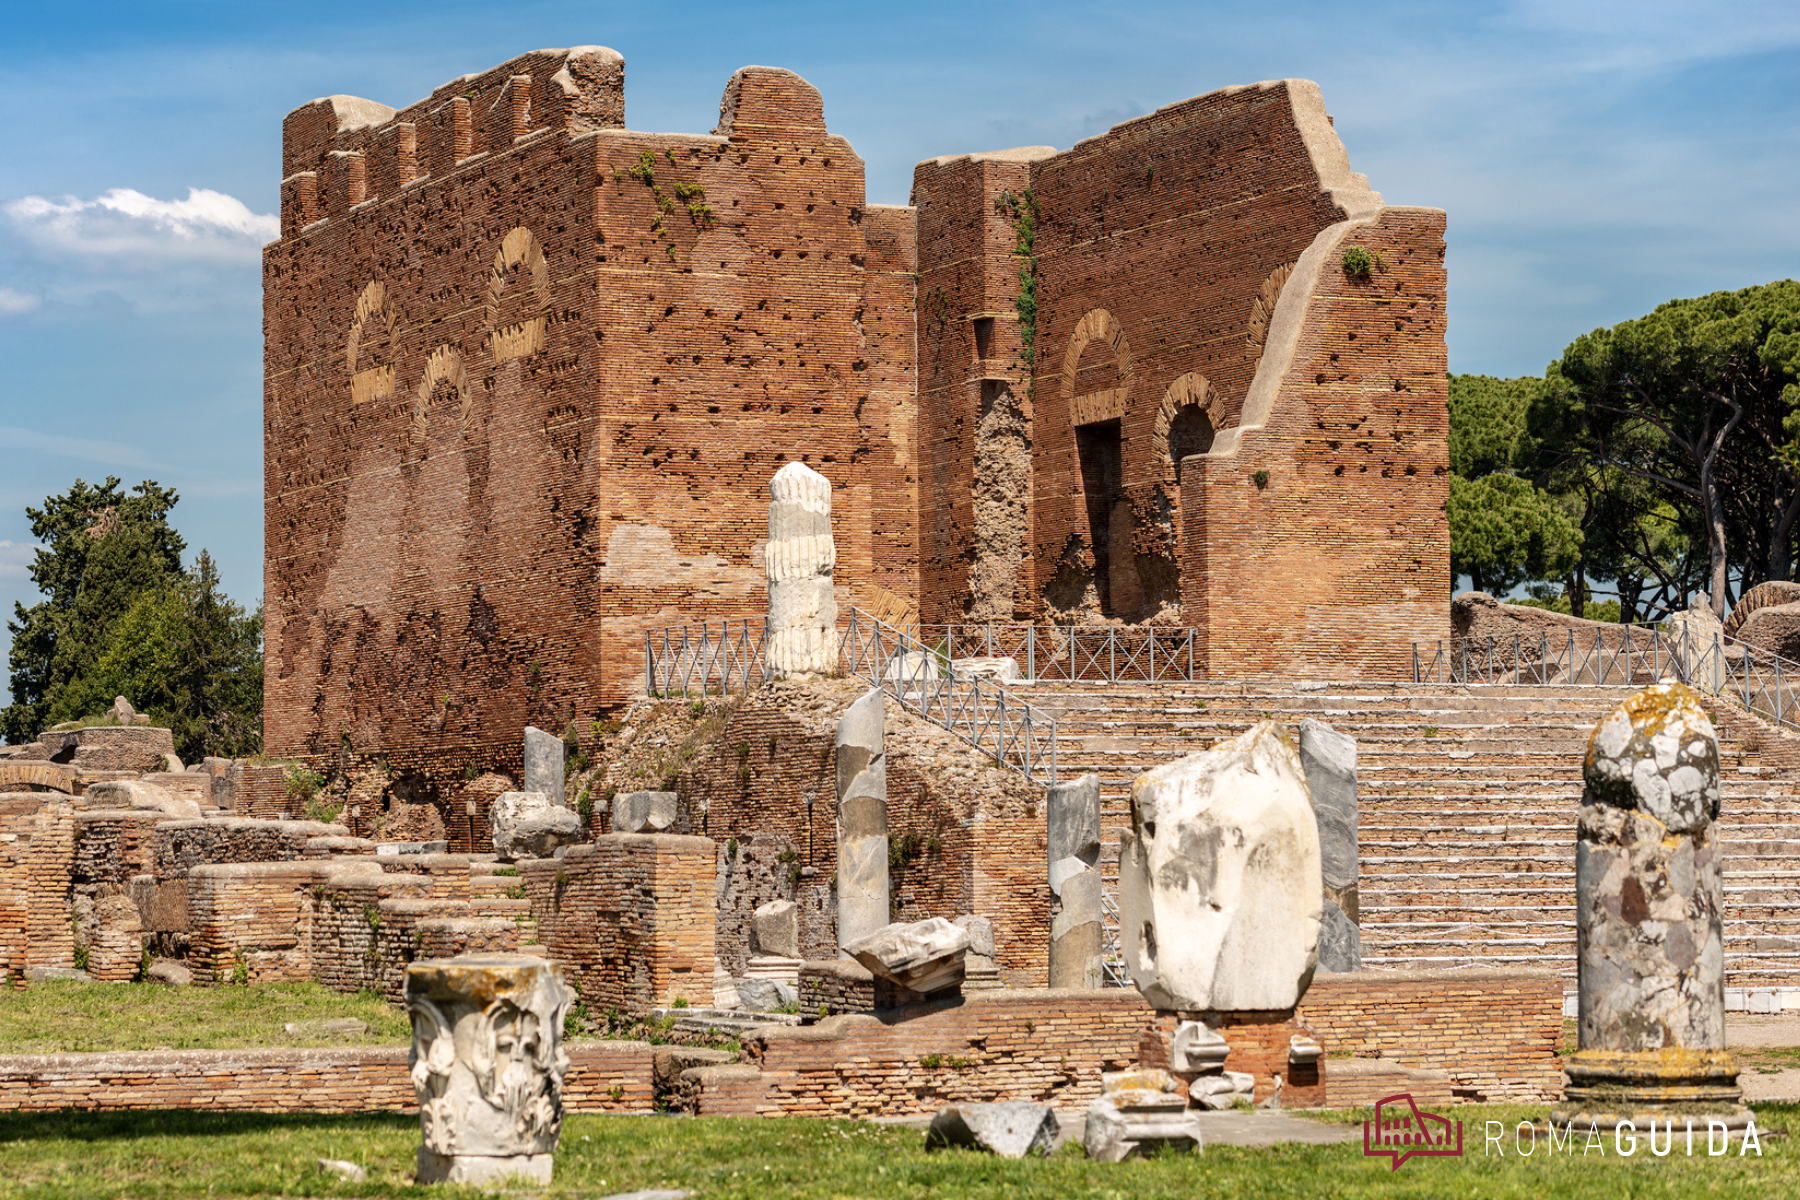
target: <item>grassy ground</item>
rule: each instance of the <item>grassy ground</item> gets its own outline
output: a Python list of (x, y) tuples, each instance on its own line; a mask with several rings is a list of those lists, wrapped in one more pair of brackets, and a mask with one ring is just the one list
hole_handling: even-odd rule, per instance
[[(1050, 1200), (1196, 1200), (1203, 1197), (1363, 1198), (1464, 1196), (1510, 1200), (1730, 1197), (1784, 1200), (1800, 1194), (1800, 1149), (1774, 1131), (1796, 1124), (1800, 1108), (1763, 1107), (1757, 1124), (1764, 1132), (1762, 1157), (1686, 1158), (1679, 1141), (1670, 1157), (1653, 1158), (1641, 1138), (1634, 1156), (1562, 1154), (1550, 1159), (1542, 1144), (1531, 1158), (1519, 1159), (1508, 1138), (1505, 1157), (1484, 1156), (1484, 1123), (1539, 1118), (1543, 1109), (1482, 1106), (1456, 1109), (1466, 1128), (1463, 1159), (1414, 1159), (1395, 1172), (1385, 1160), (1363, 1158), (1360, 1144), (1254, 1150), (1212, 1146), (1201, 1156), (1109, 1165), (1089, 1162), (1072, 1146), (1049, 1161), (1003, 1161), (962, 1151), (926, 1153), (919, 1131), (837, 1122), (572, 1116), (565, 1125), (554, 1185), (531, 1195), (580, 1198), (654, 1187), (692, 1188), (700, 1199), (797, 1197), (803, 1200), (1040, 1197)], [(475, 1196), (475, 1191), (410, 1184), (419, 1133), (416, 1118), (396, 1116), (325, 1117), (179, 1113), (0, 1115), (0, 1197), (39, 1200), (213, 1196)], [(353, 1160), (369, 1170), (369, 1182), (350, 1185), (318, 1170), (321, 1157)]]
[[(410, 1024), (403, 1010), (389, 1006), (378, 994), (347, 996), (313, 983), (267, 984), (202, 988), (173, 988), (160, 985), (50, 981), (19, 989), (0, 989), (0, 1054), (208, 1048), (221, 1049), (366, 1044), (410, 1044)], [(289, 1036), (282, 1031), (286, 1023), (333, 1017), (357, 1017), (369, 1025), (369, 1034), (355, 1038)]]

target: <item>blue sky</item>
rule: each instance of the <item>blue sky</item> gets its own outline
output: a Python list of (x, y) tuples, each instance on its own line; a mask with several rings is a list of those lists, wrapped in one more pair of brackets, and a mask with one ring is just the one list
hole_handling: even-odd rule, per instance
[(1531, 0), (1490, 3), (977, 3), (463, 3), (26, 3), (4, 0), (0, 13), (0, 267), (0, 607), (37, 599), (25, 573), (33, 546), (23, 509), (80, 478), (155, 479), (183, 495), (173, 517), (193, 549), (210, 548), (234, 597), (253, 604), (261, 592), (260, 243), (275, 235), (282, 116), (313, 97), (347, 92), (401, 107), (448, 80), (538, 47), (604, 43), (626, 56), (628, 125), (645, 130), (710, 131), (729, 74), (748, 63), (790, 67), (822, 89), (828, 121), (866, 159), (871, 202), (905, 203), (914, 162), (938, 154), (1075, 141), (1167, 103), (1228, 85), (1293, 75), (1318, 80), (1354, 164), (1389, 201), (1448, 210), (1451, 369), (1509, 375), (1540, 372), (1575, 335), (1641, 314), (1663, 300), (1800, 274), (1800, 6), (1791, 1)]

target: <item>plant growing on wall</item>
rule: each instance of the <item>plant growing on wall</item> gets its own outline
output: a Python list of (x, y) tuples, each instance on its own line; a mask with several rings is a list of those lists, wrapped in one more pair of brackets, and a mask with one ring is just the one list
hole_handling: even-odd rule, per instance
[[(684, 208), (691, 223), (697, 228), (709, 228), (716, 220), (714, 212), (706, 203), (705, 189), (697, 184), (675, 183), (672, 187), (673, 196), (664, 192), (655, 175), (657, 165), (655, 153), (645, 150), (635, 164), (623, 172), (614, 171), (614, 179), (622, 181), (627, 176), (650, 188), (658, 213), (651, 227), (651, 232), (665, 241), (664, 250), (671, 262), (676, 261), (676, 248), (664, 222), (665, 218)], [(664, 155), (671, 167), (680, 165), (672, 148), (665, 148)]]
[(1034, 252), (1036, 227), (1041, 217), (1040, 207), (1031, 189), (1025, 189), (1019, 198), (1004, 190), (996, 204), (1012, 225), (1015, 233), (1014, 257), (1018, 260), (1019, 292), (1014, 304), (1019, 318), (1023, 362), (1029, 371), (1035, 363), (1035, 337), (1038, 307), (1037, 288), (1037, 258)]

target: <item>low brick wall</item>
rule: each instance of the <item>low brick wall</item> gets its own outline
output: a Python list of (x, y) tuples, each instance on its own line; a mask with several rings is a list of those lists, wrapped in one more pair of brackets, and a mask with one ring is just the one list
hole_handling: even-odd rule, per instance
[(1378, 971), (1316, 977), (1298, 1013), (1327, 1051), (1445, 1071), (1461, 1099), (1488, 1102), (1541, 1103), (1561, 1097), (1562, 1067), (1556, 1053), (1562, 1032), (1562, 979), (1554, 972), (1514, 970)]
[[(0, 1111), (183, 1109), (218, 1111), (309, 1112), (417, 1111), (405, 1047), (345, 1047), (314, 1049), (125, 1052), (98, 1054), (0, 1056)], [(576, 1112), (645, 1112), (654, 1109), (653, 1048), (644, 1042), (579, 1043), (568, 1048), (571, 1065), (565, 1080), (564, 1106)]]
[[(1134, 990), (1075, 991), (1004, 989), (905, 1010), (834, 1017), (812, 1026), (774, 1029), (745, 1038), (746, 1065), (695, 1070), (683, 1079), (682, 1105), (701, 1115), (792, 1115), (846, 1117), (929, 1113), (949, 1102), (1027, 1099), (1061, 1108), (1081, 1108), (1099, 1095), (1101, 1073), (1136, 1064), (1163, 1042), (1173, 1022), (1151, 1010)], [(1292, 1021), (1244, 1019), (1224, 1022), (1221, 1030), (1233, 1050), (1225, 1066), (1256, 1075), (1258, 1100), (1267, 1097), (1293, 1032), (1309, 1032), (1327, 1051), (1444, 1073), (1431, 1090), (1461, 1099), (1538, 1103), (1559, 1098), (1562, 1072), (1556, 1052), (1562, 1024), (1560, 979), (1552, 973), (1516, 971), (1427, 971), (1318, 976)], [(1328, 1058), (1321, 1078), (1294, 1078), (1290, 1105), (1367, 1103), (1366, 1071), (1334, 1089)]]

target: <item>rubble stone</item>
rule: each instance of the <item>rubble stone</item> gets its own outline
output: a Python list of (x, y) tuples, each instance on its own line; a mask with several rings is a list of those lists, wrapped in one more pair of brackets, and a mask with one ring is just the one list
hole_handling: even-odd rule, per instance
[(1094, 1101), (1088, 1110), (1083, 1144), (1089, 1158), (1100, 1162), (1117, 1162), (1142, 1155), (1148, 1151), (1165, 1149), (1198, 1153), (1202, 1147), (1202, 1135), (1198, 1115), (1185, 1109), (1120, 1109), (1109, 1097)]
[(89, 785), (77, 802), (81, 807), (89, 809), (133, 809), (158, 810), (177, 818), (197, 820), (201, 818), (200, 805), (194, 800), (181, 797), (162, 787), (137, 780), (103, 780)]
[(554, 803), (541, 792), (509, 792), (497, 797), (490, 811), (494, 852), (505, 862), (551, 857), (559, 847), (577, 843), (582, 833), (580, 818), (575, 813)]
[(1139, 775), (1131, 789), (1132, 828), (1126, 831), (1121, 853), (1122, 939), (1134, 983), (1154, 1008), (1183, 1012), (1293, 1009), (1309, 985), (1315, 970), (1321, 914), (1319, 836), (1298, 754), (1279, 725), (1265, 719), (1241, 736)]

